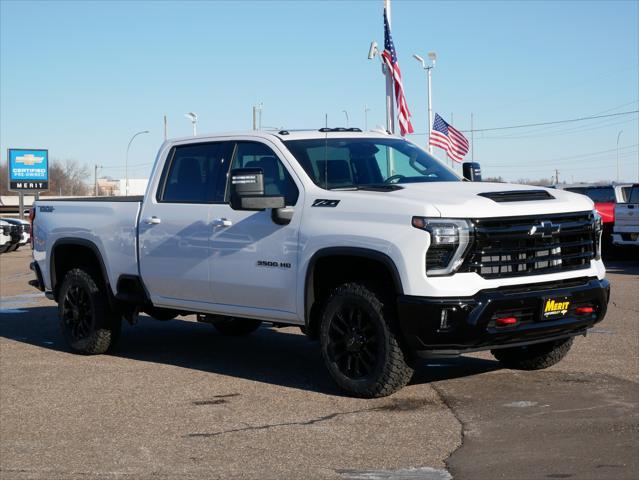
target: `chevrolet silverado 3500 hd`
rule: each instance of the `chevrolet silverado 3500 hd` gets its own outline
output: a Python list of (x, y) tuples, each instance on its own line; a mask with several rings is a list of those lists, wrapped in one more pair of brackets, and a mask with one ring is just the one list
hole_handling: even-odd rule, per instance
[(354, 396), (375, 397), (391, 394), (409, 382), (418, 358), (450, 356), (490, 349), (498, 360), (511, 368), (538, 369), (553, 365), (566, 355), (574, 338), (604, 318), (610, 291), (600, 253), (601, 223), (590, 199), (570, 192), (496, 183), (467, 182), (415, 144), (397, 137), (352, 129), (325, 129), (314, 131), (255, 132), (192, 137), (166, 141), (159, 150), (144, 197), (94, 198), (38, 200), (32, 213), (35, 285), (58, 302), (61, 329), (72, 350), (92, 354), (107, 352), (118, 338), (122, 317), (132, 322), (140, 311), (160, 320), (193, 313), (227, 335), (249, 334), (263, 322), (300, 326), (307, 335), (318, 340), (326, 367), (337, 384)]

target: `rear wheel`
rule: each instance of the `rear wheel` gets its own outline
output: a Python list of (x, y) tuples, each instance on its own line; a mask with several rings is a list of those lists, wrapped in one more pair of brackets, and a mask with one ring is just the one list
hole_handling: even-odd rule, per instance
[(544, 369), (556, 364), (566, 356), (573, 343), (573, 338), (571, 338), (519, 347), (491, 350), (492, 355), (505, 366), (509, 368), (523, 370), (533, 370)]
[(259, 320), (234, 317), (226, 317), (220, 316), (211, 318), (208, 320), (221, 334), (229, 336), (242, 336), (250, 334), (259, 328), (262, 322)]
[(104, 353), (113, 347), (119, 337), (121, 328), (121, 316), (111, 311), (104, 287), (100, 288), (94, 277), (84, 269), (77, 268), (69, 271), (66, 275), (60, 290), (58, 306), (61, 330), (68, 344), (73, 351), (86, 354), (99, 354)]
[(321, 317), (320, 338), (322, 354), (326, 365), (332, 377), (339, 386), (354, 396), (369, 398), (387, 396), (404, 387), (410, 380), (414, 371), (400, 345), (394, 319), (394, 309), (382, 302), (381, 297), (365, 286), (357, 283), (347, 283), (336, 289), (327, 301)]

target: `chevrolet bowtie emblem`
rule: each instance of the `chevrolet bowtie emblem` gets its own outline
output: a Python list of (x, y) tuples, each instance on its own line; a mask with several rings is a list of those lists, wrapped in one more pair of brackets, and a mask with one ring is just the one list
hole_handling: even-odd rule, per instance
[(549, 221), (544, 221), (537, 225), (533, 225), (530, 229), (528, 233), (531, 236), (540, 236), (543, 238), (549, 238), (556, 234), (560, 232), (561, 225), (556, 225)]

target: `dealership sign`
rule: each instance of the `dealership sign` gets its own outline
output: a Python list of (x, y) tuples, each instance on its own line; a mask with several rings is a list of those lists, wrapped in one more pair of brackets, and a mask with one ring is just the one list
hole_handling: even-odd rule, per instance
[(49, 173), (48, 164), (48, 150), (38, 149), (8, 149), (9, 181), (9, 190), (23, 191), (27, 190), (42, 191), (48, 190)]

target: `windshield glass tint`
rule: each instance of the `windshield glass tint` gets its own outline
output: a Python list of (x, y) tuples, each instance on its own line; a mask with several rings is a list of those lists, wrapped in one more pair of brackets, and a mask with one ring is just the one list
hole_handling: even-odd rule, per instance
[(595, 202), (615, 202), (615, 198), (614, 189), (611, 187), (600, 187), (598, 188), (591, 188), (587, 189), (585, 194)]
[(330, 189), (375, 185), (447, 181), (457, 181), (461, 179), (446, 168), (436, 159), (418, 147), (406, 141), (398, 139), (358, 139), (354, 138), (342, 139), (323, 139), (295, 140), (283, 142), (296, 158), (314, 182), (320, 187)]

